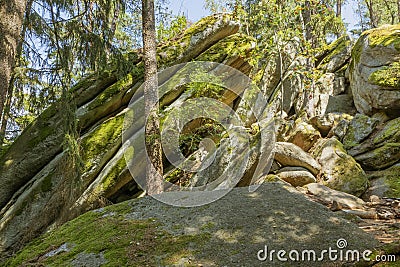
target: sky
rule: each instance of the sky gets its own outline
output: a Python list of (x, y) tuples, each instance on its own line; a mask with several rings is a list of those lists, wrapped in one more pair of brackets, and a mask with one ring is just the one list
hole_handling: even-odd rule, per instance
[[(171, 5), (170, 7), (176, 14), (180, 14), (184, 13), (191, 21), (195, 22), (202, 18), (202, 17), (206, 16), (210, 14), (204, 7), (204, 0), (170, 0)], [(349, 23), (349, 31), (355, 27), (356, 20), (355, 10), (356, 8), (354, 0), (349, 0), (347, 4), (342, 7), (343, 18), (345, 23)]]

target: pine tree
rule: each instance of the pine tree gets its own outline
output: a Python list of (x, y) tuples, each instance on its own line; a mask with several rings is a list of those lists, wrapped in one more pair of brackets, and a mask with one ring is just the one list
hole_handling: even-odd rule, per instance
[(150, 195), (158, 194), (163, 191), (162, 184), (162, 179), (159, 178), (163, 175), (162, 152), (160, 136), (160, 125), (158, 115), (158, 111), (159, 107), (158, 102), (158, 81), (157, 70), (156, 47), (156, 30), (155, 25), (154, 2), (153, 0), (142, 0), (142, 11), (143, 33), (144, 67), (145, 65), (144, 84), (145, 114), (147, 119), (147, 123), (145, 128), (146, 142), (146, 146), (148, 152), (146, 174), (146, 180), (147, 194)]
[(0, 118), (1, 120), (7, 98), (7, 94), (9, 91), (9, 86), (17, 58), (18, 51), (18, 44), (20, 44), (22, 27), (25, 15), (26, 4), (26, 0), (8, 0), (2, 2), (0, 6), (0, 82)]

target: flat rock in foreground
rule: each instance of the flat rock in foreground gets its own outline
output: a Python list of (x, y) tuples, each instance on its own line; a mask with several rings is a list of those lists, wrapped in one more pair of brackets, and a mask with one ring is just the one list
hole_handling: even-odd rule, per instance
[[(268, 250), (298, 250), (301, 256), (302, 250), (315, 250), (318, 258), (322, 250), (331, 248), (337, 250), (337, 241), (344, 238), (347, 242), (347, 247), (343, 249), (344, 253), (348, 250), (358, 250), (362, 253), (366, 248), (371, 250), (379, 244), (373, 237), (359, 229), (356, 225), (339, 217), (321, 205), (310, 201), (290, 187), (279, 183), (268, 183), (260, 186), (255, 192), (249, 192), (248, 188), (235, 189), (221, 199), (210, 204), (191, 208), (179, 208), (163, 204), (149, 197), (125, 202), (102, 209), (89, 212), (66, 224), (54, 232), (46, 234), (30, 244), (16, 256), (8, 261), (5, 266), (20, 266), (26, 264), (43, 264), (47, 266), (171, 266), (183, 266), (270, 266), (271, 262), (267, 261), (263, 262), (258, 259), (257, 253), (268, 245)], [(275, 253), (273, 266), (325, 266), (330, 261), (326, 253), (324, 262), (279, 262)], [(171, 198), (184, 200), (188, 197), (183, 193), (169, 193)], [(197, 193), (200, 200), (213, 192)]]

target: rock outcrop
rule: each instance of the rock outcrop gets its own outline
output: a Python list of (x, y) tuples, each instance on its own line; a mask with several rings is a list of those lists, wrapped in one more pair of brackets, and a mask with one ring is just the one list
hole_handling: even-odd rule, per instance
[[(124, 198), (124, 196), (134, 197), (140, 194), (141, 190), (134, 181), (127, 168), (121, 142), (123, 123), (128, 103), (141, 84), (143, 77), (143, 67), (140, 56), (132, 53), (132, 69), (124, 78), (118, 79), (116, 71), (110, 70), (100, 74), (94, 74), (78, 83), (71, 90), (78, 108), (76, 114), (81, 135), (78, 141), (81, 147), (82, 173), (77, 177), (69, 164), (69, 153), (62, 150), (63, 136), (61, 124), (63, 123), (61, 106), (57, 103), (49, 108), (23, 132), (6, 153), (0, 158), (0, 251), (15, 249), (40, 234), (52, 225), (57, 225), (73, 218), (86, 211)], [(252, 68), (248, 61), (249, 52), (254, 48), (253, 38), (238, 34), (239, 24), (231, 20), (228, 15), (215, 15), (202, 20), (188, 29), (180, 36), (158, 47), (160, 58), (160, 68), (194, 60), (207, 60), (224, 63), (247, 74)], [(184, 88), (180, 87), (164, 97), (161, 101), (161, 105), (165, 106), (170, 104), (184, 92)], [(137, 164), (137, 168), (144, 170), (144, 161)]]
[[(264, 264), (276, 266), (287, 266), (288, 262), (282, 262), (274, 258), (273, 264), (268, 260), (262, 261), (264, 254), (260, 253), (260, 261), (256, 255), (268, 245), (268, 251), (284, 249), (303, 251), (315, 250), (319, 254), (323, 249), (336, 248), (338, 240), (345, 238), (348, 245), (345, 249), (374, 250), (379, 244), (372, 236), (364, 232), (354, 224), (333, 213), (321, 205), (310, 201), (290, 186), (279, 183), (269, 183), (261, 186), (256, 192), (249, 193), (247, 188), (235, 189), (219, 201), (206, 206), (190, 208), (178, 208), (163, 204), (149, 197), (129, 201), (89, 212), (63, 226), (50, 234), (46, 234), (28, 246), (13, 258), (7, 262), (7, 266), (39, 265), (54, 266), (66, 265), (77, 266), (93, 266), (87, 264), (98, 262), (114, 266), (239, 266), (259, 266)], [(186, 198), (188, 193), (183, 192), (167, 193), (173, 199)], [(325, 266), (331, 263), (327, 256), (325, 260), (313, 262), (313, 266)], [(200, 199), (214, 192), (196, 193)], [(345, 266), (346, 262), (335, 261), (334, 266)]]
[[(255, 39), (238, 32), (240, 25), (225, 13), (203, 19), (175, 38), (158, 47), (158, 61), (161, 69), (190, 61), (210, 61), (227, 65), (253, 78), (261, 86), (260, 94), (249, 82), (234, 93), (224, 88), (214, 91), (207, 87), (199, 88), (173, 80), (160, 101), (163, 124), (173, 108), (189, 102), (193, 97), (211, 96), (236, 112), (243, 123), (227, 129), (205, 120), (193, 120), (185, 125), (179, 149), (198, 167), (198, 172), (185, 171), (169, 163), (165, 164), (164, 179), (184, 189), (196, 187), (208, 190), (267, 183), (254, 193), (245, 193), (245, 189), (238, 189), (220, 201), (199, 209), (184, 210), (157, 204), (150, 198), (135, 200), (87, 213), (56, 231), (57, 241), (47, 234), (9, 262), (11, 267), (28, 262), (57, 265), (63, 259), (58, 253), (67, 253), (70, 264), (81, 265), (89, 260), (103, 264), (114, 261), (122, 265), (151, 248), (176, 243), (183, 247), (171, 247), (183, 254), (168, 251), (159, 256), (159, 262), (184, 265), (190, 262), (212, 266), (216, 264), (241, 265), (244, 256), (247, 266), (256, 264), (258, 245), (266, 243), (279, 246), (279, 241), (321, 247), (319, 236), (323, 234), (329, 242), (345, 236), (360, 249), (374, 244), (372, 239), (319, 206), (308, 201), (297, 192), (305, 192), (326, 202), (338, 211), (342, 205), (358, 209), (365, 204), (360, 198), (400, 197), (399, 179), (400, 149), (400, 30), (399, 26), (385, 26), (365, 32), (354, 46), (347, 35), (325, 47), (316, 57), (315, 65), (297, 53), (299, 45), (298, 40), (287, 43), (280, 55), (268, 54), (255, 65), (251, 57), (255, 47)], [(127, 161), (135, 157), (141, 159), (131, 164), (135, 177), (145, 173), (145, 150), (136, 145), (143, 137), (144, 116), (129, 129), (131, 144), (122, 142), (125, 116), (129, 113), (128, 106), (141, 107), (143, 98), (132, 98), (140, 89), (143, 78), (143, 64), (140, 54), (133, 52), (129, 54), (132, 68), (121, 77), (114, 68), (85, 78), (70, 90), (77, 107), (76, 116), (80, 135), (78, 139), (80, 172), (75, 172), (70, 151), (62, 147), (64, 139), (62, 105), (55, 103), (38, 117), (0, 158), (0, 252), (12, 253), (47, 230), (53, 229), (90, 210), (136, 198), (144, 194), (127, 167)], [(300, 67), (318, 70), (311, 89), (304, 75), (294, 70)], [(89, 236), (93, 227), (103, 227), (107, 235), (97, 241)], [(129, 249), (123, 263), (114, 257), (121, 247)], [(120, 244), (113, 234), (127, 232), (130, 240)], [(250, 255), (249, 246), (244, 253), (237, 253), (243, 241), (256, 251)], [(183, 200), (188, 192), (165, 194)], [(82, 251), (84, 242), (94, 242), (94, 249)], [(182, 249), (194, 242), (200, 251)], [(223, 77), (234, 87), (238, 82), (231, 77)], [(179, 222), (194, 217), (184, 228)], [(233, 142), (228, 138), (234, 129), (237, 134)], [(275, 116), (275, 127), (265, 121)], [(143, 258), (143, 264), (155, 263), (153, 259)], [(295, 231), (287, 238), (288, 230), (308, 226)], [(265, 132), (273, 133), (267, 140), (262, 138)], [(82, 227), (86, 233), (82, 238), (78, 235)], [(221, 248), (222, 253), (215, 254), (214, 247)], [(166, 83), (166, 77), (161, 77), (160, 84)], [(118, 227), (109, 227), (114, 222)], [(233, 222), (226, 220), (235, 217)]]

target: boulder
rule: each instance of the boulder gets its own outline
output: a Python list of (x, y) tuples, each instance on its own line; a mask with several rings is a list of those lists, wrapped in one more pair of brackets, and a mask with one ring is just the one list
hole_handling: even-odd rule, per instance
[[(0, 247), (0, 251), (14, 250), (42, 233), (51, 226), (56, 226), (81, 214), (89, 209), (108, 204), (112, 200), (132, 198), (141, 192), (127, 169), (122, 144), (122, 131), (126, 108), (133, 95), (139, 88), (143, 78), (143, 68), (140, 57), (135, 53), (130, 53), (137, 56), (131, 60), (132, 66), (129, 72), (121, 77), (112, 69), (85, 78), (70, 90), (74, 103), (77, 107), (77, 124), (81, 135), (77, 138), (81, 152), (78, 158), (70, 158), (71, 153), (63, 149), (64, 134), (62, 130), (64, 122), (60, 103), (55, 103), (44, 112), (18, 137), (14, 143), (0, 158)], [(247, 74), (252, 67), (247, 62), (250, 52), (254, 47), (254, 38), (234, 34), (239, 30), (239, 24), (231, 19), (230, 15), (220, 14), (205, 18), (191, 26), (180, 36), (157, 47), (159, 53), (164, 55), (159, 58), (160, 67), (166, 67), (193, 60), (223, 62)], [(184, 93), (185, 87), (178, 87), (166, 92), (160, 102), (164, 107), (170, 105)], [(129, 129), (133, 135), (139, 131), (144, 123), (144, 116)], [(143, 160), (134, 166), (138, 172), (145, 170)], [(82, 167), (79, 174), (74, 169), (79, 163)], [(141, 105), (142, 100), (136, 99), (133, 105)], [(135, 151), (134, 155), (144, 155), (144, 151)], [(166, 76), (161, 78), (160, 83), (165, 81)], [(227, 97), (231, 103), (234, 99)]]
[(346, 150), (348, 150), (358, 145), (370, 135), (376, 127), (379, 121), (378, 119), (368, 117), (368, 116), (360, 114), (356, 114), (356, 116), (350, 122), (346, 133), (343, 139), (343, 144)]
[(316, 85), (317, 89), (320, 94), (327, 94), (333, 96), (339, 95), (345, 92), (346, 89), (345, 78), (334, 73), (325, 73), (318, 79)]
[(394, 164), (400, 160), (400, 143), (386, 143), (380, 147), (368, 152), (354, 157), (356, 160), (362, 164), (362, 166), (369, 170), (377, 170), (386, 168)]
[(352, 209), (363, 209), (363, 208), (366, 203), (361, 199), (353, 195), (338, 191), (317, 183), (310, 183), (305, 186), (308, 192), (309, 193), (329, 203), (330, 202), (335, 202), (339, 203), (344, 207), (346, 207)]
[(326, 47), (325, 52), (318, 58), (322, 58), (318, 64), (318, 68), (326, 72), (331, 73), (335, 72), (339, 70), (347, 64), (350, 59), (351, 54), (352, 44), (350, 37), (348, 35), (344, 35)]
[(321, 173), (322, 171), (321, 177), (323, 184), (333, 189), (351, 194), (357, 196), (363, 195), (368, 186), (368, 181), (367, 176), (359, 164), (351, 156), (347, 154), (341, 142), (334, 137), (330, 139), (323, 140), (315, 145), (316, 149), (312, 152), (322, 167)]
[(383, 197), (396, 198), (400, 198), (400, 164), (396, 164), (389, 168), (384, 170), (379, 171), (375, 171), (368, 174), (368, 178), (371, 180), (371, 185), (365, 195), (366, 199), (370, 196), (375, 195), (381, 198)]
[(303, 149), (304, 151), (308, 151), (318, 140), (321, 136), (319, 132), (311, 125), (305, 122), (301, 119), (297, 119), (295, 123), (294, 129), (291, 130), (288, 137), (287, 138), (287, 142), (292, 143)]
[(289, 114), (293, 108), (296, 112), (301, 110), (305, 105), (304, 77), (294, 70), (305, 67), (309, 62), (306, 58), (298, 53), (300, 39), (293, 39), (292, 41), (285, 43), (281, 52), (282, 60), (282, 65), (279, 54), (275, 52), (265, 56), (264, 69), (260, 83), (260, 87), (269, 101), (270, 105), (276, 106), (275, 111), (281, 110), (286, 113)]
[(400, 58), (400, 25), (385, 25), (378, 28), (369, 30), (363, 33), (355, 45), (352, 51), (352, 59), (350, 67), (350, 82), (355, 105), (359, 112), (367, 115), (371, 115), (378, 111), (383, 111), (399, 115), (400, 107), (400, 66), (398, 62)]
[[(377, 128), (375, 132), (370, 137), (360, 144), (348, 150), (348, 153), (354, 157), (371, 151), (378, 148), (383, 146), (388, 143), (400, 143), (400, 118), (394, 119), (386, 122), (385, 123), (386, 119), (380, 119), (379, 116), (374, 116), (371, 118), (380, 120), (380, 124)], [(379, 113), (375, 114), (376, 115)]]
[(305, 152), (299, 147), (293, 144), (284, 142), (276, 142), (274, 150), (275, 156), (275, 160), (279, 162), (282, 166), (288, 166), (303, 167), (310, 171), (314, 175), (318, 175), (321, 169), (321, 165), (309, 154)]
[[(347, 122), (353, 118), (351, 115), (345, 113), (341, 114), (331, 113), (325, 113), (327, 114), (315, 116), (310, 119), (309, 122), (313, 127), (319, 130), (322, 136), (322, 137), (331, 136), (333, 135), (335, 130), (342, 121), (346, 121)], [(342, 137), (341, 138), (344, 136), (345, 132), (344, 132)]]
[(277, 176), (281, 179), (287, 182), (293, 186), (295, 187), (299, 186), (303, 186), (310, 183), (314, 183), (316, 182), (316, 178), (306, 169), (301, 167), (285, 167), (278, 171)]
[(348, 130), (349, 124), (350, 124), (349, 120), (345, 119), (341, 119), (330, 132), (327, 137), (331, 138), (329, 137), (335, 136), (341, 141), (342, 141)]
[(321, 133), (322, 137), (326, 137), (334, 125), (335, 123), (335, 114), (324, 114), (326, 115), (321, 115), (312, 117), (309, 121), (310, 124)]
[(342, 95), (333, 96), (325, 94), (321, 94), (320, 97), (320, 114), (335, 113), (344, 113), (352, 115), (356, 113), (356, 110), (353, 103), (353, 99), (351, 95), (346, 94)]

